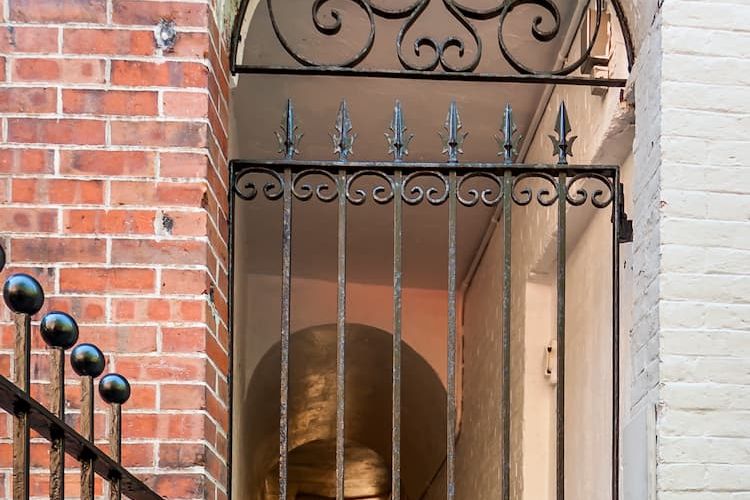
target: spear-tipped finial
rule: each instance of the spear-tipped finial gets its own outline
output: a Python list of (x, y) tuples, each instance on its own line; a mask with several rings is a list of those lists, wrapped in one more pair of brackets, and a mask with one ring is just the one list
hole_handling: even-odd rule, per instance
[(444, 143), (442, 153), (447, 154), (449, 162), (454, 163), (458, 162), (458, 155), (463, 153), (462, 147), (468, 133), (464, 132), (460, 132), (462, 125), (455, 100), (454, 99), (451, 103), (444, 127), (448, 135), (439, 134)]
[(558, 136), (557, 138), (552, 135), (548, 135), (553, 144), (553, 155), (558, 155), (558, 164), (563, 165), (567, 164), (567, 156), (573, 156), (572, 148), (577, 136), (567, 137), (571, 131), (571, 126), (569, 120), (565, 103), (563, 101), (560, 106), (555, 129)]
[(406, 134), (407, 129), (403, 115), (400, 101), (397, 100), (394, 109), (393, 117), (389, 128), (391, 133), (384, 133), (388, 143), (388, 153), (393, 155), (395, 161), (402, 161), (404, 156), (408, 155), (408, 147), (415, 134)]
[(504, 113), (501, 134), (494, 137), (501, 149), (497, 156), (504, 156), (504, 164), (512, 164), (517, 154), (517, 148), (523, 136), (518, 133), (518, 129), (513, 119), (513, 114), (511, 105), (507, 103)]
[(358, 135), (352, 133), (352, 123), (350, 117), (346, 100), (342, 100), (337, 116), (335, 128), (336, 132), (331, 135), (334, 146), (334, 153), (339, 155), (339, 161), (347, 161), (353, 152), (353, 143)]
[(293, 106), (291, 99), (288, 99), (286, 108), (282, 122), (280, 126), (280, 132), (274, 132), (279, 144), (279, 148), (278, 152), (284, 154), (284, 158), (289, 160), (293, 159), (295, 155), (299, 154), (298, 146), (303, 134), (298, 132), (298, 125), (296, 124)]

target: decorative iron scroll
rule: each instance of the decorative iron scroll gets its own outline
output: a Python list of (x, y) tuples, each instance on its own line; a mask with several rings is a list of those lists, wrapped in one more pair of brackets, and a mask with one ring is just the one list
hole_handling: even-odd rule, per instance
[[(258, 191), (259, 180), (264, 180), (263, 184), (262, 191), (266, 199), (271, 200), (275, 200), (283, 196), (284, 187), (284, 182), (280, 174), (270, 168), (256, 167), (245, 170), (234, 179), (234, 191), (237, 196), (247, 201), (253, 200), (257, 197)], [(266, 179), (258, 179), (259, 176)]]
[(360, 205), (364, 204), (368, 197), (368, 190), (354, 187), (360, 178), (366, 178), (373, 179), (377, 182), (369, 191), (372, 200), (379, 204), (385, 204), (389, 202), (393, 199), (395, 190), (395, 183), (393, 179), (382, 171), (374, 170), (363, 170), (355, 173), (348, 177), (346, 184), (346, 195), (349, 202), (356, 205)]
[[(475, 21), (497, 21), (497, 43), (504, 61), (520, 75), (539, 78), (548, 77), (564, 82), (567, 77), (583, 66), (590, 59), (605, 9), (604, 0), (589, 0), (588, 5), (595, 13), (595, 26), (579, 57), (561, 67), (536, 69), (524, 63), (507, 41), (511, 15), (519, 6), (532, 6), (537, 12), (531, 21), (529, 36), (539, 43), (549, 43), (561, 38), (563, 29), (558, 0), (495, 0), (498, 4), (485, 9), (469, 7), (457, 0), (441, 0), (440, 5), (455, 22), (457, 33), (441, 38), (413, 33), (419, 20), (433, 0), (401, 0), (402, 7), (385, 7), (380, 0), (346, 0), (359, 10), (367, 25), (364, 41), (335, 63), (327, 63), (314, 55), (306, 54), (302, 47), (296, 46), (287, 38), (274, 7), (279, 0), (266, 0), (268, 13), (275, 37), (287, 53), (301, 66), (296, 69), (317, 70), (316, 74), (330, 71), (340, 75), (356, 74), (363, 70), (362, 76), (409, 77), (419, 73), (424, 77), (442, 78), (447, 74), (460, 75), (473, 75), (483, 79), (502, 76), (475, 73), (485, 54), (484, 46), (487, 42), (480, 35)], [(398, 72), (364, 69), (364, 64), (375, 42), (377, 18), (403, 21), (395, 41), (395, 54), (401, 68)], [(327, 37), (342, 36), (342, 28), (347, 21), (345, 14), (334, 6), (330, 0), (313, 0), (311, 18), (312, 29)], [(295, 73), (295, 68), (247, 65), (240, 64), (236, 60), (244, 16), (249, 2), (243, 0), (235, 24), (231, 46), (232, 70), (236, 73)], [(630, 67), (633, 61), (633, 52), (627, 25), (619, 0), (611, 0), (622, 29)], [(601, 85), (624, 86), (624, 80), (599, 79)], [(583, 83), (594, 79), (569, 77), (572, 83)]]
[[(507, 167), (501, 165), (491, 170), (485, 168), (475, 169), (468, 163), (457, 166), (446, 165), (447, 169), (418, 169), (403, 177), (402, 201), (409, 205), (418, 205), (425, 202), (435, 206), (443, 205), (453, 195), (462, 206), (472, 207), (480, 203), (489, 207), (498, 205), (506, 194), (510, 194), (513, 203), (520, 206), (530, 205), (534, 200), (542, 206), (552, 206), (559, 200), (560, 173), (572, 174), (563, 187), (566, 200), (571, 206), (580, 206), (589, 201), (594, 208), (604, 209), (612, 204), (614, 193), (613, 179), (605, 167), (600, 171), (580, 171), (577, 167), (530, 170), (514, 174), (510, 192), (504, 193), (502, 170)], [(393, 176), (381, 170), (361, 169), (357, 166), (345, 174), (344, 193), (348, 202), (360, 206), (370, 199), (377, 204), (387, 204), (393, 200), (395, 191), (395, 181)], [(334, 167), (329, 170), (325, 168), (307, 168), (293, 171), (291, 190), (294, 198), (300, 201), (316, 200), (326, 203), (335, 201), (340, 196)], [(234, 183), (234, 194), (245, 200), (255, 200), (260, 192), (266, 200), (279, 200), (288, 187), (281, 174), (269, 168), (251, 167), (238, 171)], [(449, 187), (449, 171), (457, 172), (457, 188), (453, 194)], [(481, 187), (468, 187), (467, 182), (473, 180), (490, 181)], [(356, 186), (364, 178), (376, 181), (366, 188)], [(584, 181), (595, 181), (598, 185), (594, 190)]]
[[(456, 195), (459, 202), (464, 206), (470, 207), (474, 206), (480, 201), (486, 206), (494, 206), (499, 204), (502, 200), (504, 194), (502, 178), (497, 174), (479, 171), (481, 172), (474, 172), (461, 176), (457, 184), (457, 191)], [(472, 179), (483, 179), (491, 181), (492, 187), (480, 189), (474, 188), (465, 189), (466, 182)]]

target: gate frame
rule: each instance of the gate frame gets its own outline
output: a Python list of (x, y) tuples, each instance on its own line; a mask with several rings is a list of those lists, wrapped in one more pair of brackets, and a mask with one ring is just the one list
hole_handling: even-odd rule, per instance
[[(484, 197), (491, 193), (476, 194), (472, 204), (461, 198), (459, 175), (464, 180), (477, 176), (494, 176), (501, 194), (492, 203), (503, 203), (504, 231), (503, 341), (503, 485), (502, 500), (510, 500), (510, 321), (511, 291), (510, 284), (511, 254), (510, 250), (512, 204), (525, 206), (535, 201), (544, 206), (558, 205), (557, 250), (557, 364), (558, 368), (556, 437), (557, 445), (556, 500), (564, 500), (565, 451), (565, 414), (564, 395), (565, 339), (566, 215), (568, 206), (580, 206), (590, 201), (596, 209), (612, 209), (612, 405), (611, 482), (612, 500), (619, 500), (620, 432), (620, 244), (632, 241), (632, 225), (624, 211), (624, 199), (619, 166), (605, 165), (567, 165), (569, 143), (565, 145), (567, 132), (564, 126), (559, 141), (560, 161), (556, 164), (520, 164), (507, 162), (512, 156), (512, 144), (506, 140), (506, 163), (457, 162), (349, 161), (346, 152), (340, 152), (341, 160), (313, 161), (293, 159), (294, 142), (289, 143), (290, 158), (279, 160), (230, 160), (229, 220), (229, 309), (230, 333), (234, 325), (234, 241), (236, 200), (253, 200), (261, 192), (270, 200), (283, 199), (282, 278), (282, 403), (280, 455), (280, 492), (285, 492), (288, 437), (284, 431), (288, 416), (283, 409), (287, 396), (291, 270), (291, 206), (293, 198), (303, 201), (315, 197), (324, 202), (339, 202), (339, 269), (337, 385), (337, 464), (338, 500), (343, 500), (343, 401), (345, 309), (346, 204), (361, 204), (369, 196), (349, 191), (354, 180), (361, 176), (373, 175), (391, 181), (394, 204), (400, 207), (400, 198), (407, 202), (405, 189), (410, 177), (441, 175), (447, 180), (445, 198), (434, 204), (423, 189), (418, 203), (425, 199), (434, 206), (449, 202), (449, 282), (448, 437), (448, 469), (447, 482), (455, 485), (450, 464), (454, 463), (455, 431), (455, 379), (450, 370), (455, 368), (455, 216), (456, 202), (468, 207), (480, 202), (492, 206)], [(400, 350), (400, 261), (394, 247), (394, 304), (398, 303), (399, 318), (394, 317), (394, 354)], [(555, 190), (521, 190), (522, 198), (516, 198), (517, 183), (527, 178), (539, 178), (553, 183)], [(590, 194), (583, 188), (570, 189), (577, 181), (594, 178), (609, 188), (609, 195), (597, 189)], [(337, 189), (331, 198), (331, 185), (306, 185), (297, 190), (300, 179), (312, 175), (327, 176)], [(243, 178), (253, 174), (266, 175), (267, 182), (261, 190), (252, 180), (242, 185)], [(392, 469), (398, 470), (400, 448), (394, 439)], [(395, 403), (393, 420), (394, 438), (400, 434)], [(392, 488), (400, 489), (400, 475), (392, 475)], [(400, 379), (394, 372), (394, 402), (399, 397), (395, 391)], [(230, 364), (233, 368), (233, 336), (230, 336)], [(376, 187), (369, 195), (378, 203), (389, 203), (379, 201)], [(394, 225), (394, 241), (401, 228), (399, 223)], [(506, 123), (506, 132), (512, 130), (512, 123)], [(455, 498), (449, 487), (448, 500)], [(292, 120), (290, 130), (297, 131)], [(560, 113), (564, 117), (564, 103)]]
[[(588, 77), (572, 74), (586, 63), (596, 41), (601, 18), (605, 8), (604, 0), (589, 0), (587, 8), (593, 3), (595, 7), (596, 28), (581, 57), (564, 68), (535, 70), (516, 60), (504, 41), (502, 32), (506, 15), (518, 6), (528, 4), (542, 8), (555, 19), (554, 29), (546, 31), (535, 22), (530, 32), (538, 42), (550, 42), (557, 37), (560, 25), (559, 14), (554, 0), (504, 0), (497, 6), (484, 10), (473, 9), (463, 5), (457, 0), (442, 0), (451, 16), (467, 30), (478, 46), (475, 62), (459, 67), (443, 59), (443, 52), (450, 47), (459, 48), (463, 57), (463, 41), (459, 36), (440, 41), (427, 37), (420, 38), (435, 54), (434, 62), (425, 66), (415, 65), (403, 57), (401, 44), (404, 38), (431, 0), (417, 0), (405, 8), (391, 9), (380, 7), (371, 0), (352, 0), (369, 18), (370, 36), (364, 47), (353, 57), (337, 64), (321, 63), (297, 51), (285, 38), (273, 13), (272, 0), (265, 0), (269, 12), (274, 34), (286, 52), (297, 64), (281, 65), (245, 64), (237, 60), (250, 0), (241, 0), (234, 20), (229, 49), (229, 66), (232, 74), (326, 76), (349, 78), (371, 77), (392, 79), (500, 83), (542, 84), (619, 88), (627, 87), (628, 79)], [(620, 394), (619, 379), (619, 244), (632, 241), (633, 227), (624, 210), (624, 198), (619, 166), (568, 166), (566, 159), (574, 138), (566, 139), (566, 125), (558, 118), (560, 161), (555, 165), (536, 165), (514, 164), (510, 159), (515, 152), (512, 129), (508, 131), (506, 119), (505, 163), (492, 164), (464, 163), (456, 161), (461, 139), (455, 134), (446, 141), (450, 163), (411, 164), (400, 161), (399, 152), (408, 146), (408, 140), (396, 143), (395, 162), (348, 162), (345, 125), (342, 121), (337, 129), (339, 161), (294, 161), (298, 139), (290, 105), (286, 117), (285, 138), (278, 136), (285, 157), (283, 161), (261, 160), (257, 161), (236, 159), (229, 162), (229, 211), (228, 220), (229, 284), (228, 296), (229, 318), (229, 407), (227, 496), (232, 499), (232, 465), (234, 401), (233, 395), (234, 275), (234, 216), (237, 180), (241, 169), (251, 165), (289, 169), (289, 176), (297, 168), (311, 167), (336, 169), (363, 168), (390, 169), (395, 172), (411, 165), (425, 170), (470, 168), (482, 165), (486, 168), (527, 169), (527, 173), (540, 172), (572, 172), (579, 168), (604, 169), (612, 174), (613, 274), (613, 394), (618, 410), (614, 412), (612, 491), (614, 500), (619, 500), (619, 398)], [(374, 39), (376, 18), (404, 20), (395, 44), (401, 68), (370, 68), (360, 64), (366, 61)], [(497, 18), (499, 25), (498, 38), (502, 57), (517, 73), (482, 73), (475, 71), (482, 56), (481, 40), (472, 21), (484, 21)], [(609, 0), (619, 25), (626, 54), (628, 71), (632, 71), (635, 60), (635, 50), (628, 20), (621, 0)], [(340, 13), (334, 10), (329, 13), (334, 22), (321, 22), (320, 11), (326, 0), (315, 0), (312, 13), (312, 21), (319, 34), (334, 36), (339, 33), (342, 22)], [(557, 500), (564, 497), (559, 480)], [(558, 245), (558, 256), (566, 250), (564, 240), (561, 249)], [(565, 218), (565, 210), (561, 209), (558, 216)]]

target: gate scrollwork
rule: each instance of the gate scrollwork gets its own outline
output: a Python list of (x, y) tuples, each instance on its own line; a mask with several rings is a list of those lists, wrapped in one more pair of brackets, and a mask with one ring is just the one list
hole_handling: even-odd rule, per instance
[[(603, 0), (589, 0), (589, 4), (595, 11), (595, 29), (579, 58), (561, 68), (547, 68), (535, 69), (522, 62), (508, 41), (509, 18), (520, 6), (529, 5), (540, 10), (531, 21), (530, 36), (538, 43), (550, 43), (559, 37), (562, 26), (562, 16), (555, 0), (497, 0), (497, 5), (482, 9), (469, 7), (456, 0), (442, 0), (442, 7), (457, 24), (457, 29), (463, 33), (449, 35), (441, 39), (425, 34), (416, 35), (411, 44), (406, 43), (423, 14), (431, 4), (431, 0), (415, 0), (401, 7), (387, 7), (379, 4), (377, 0), (347, 0), (363, 14), (367, 24), (365, 39), (350, 53), (334, 64), (327, 63), (314, 55), (306, 55), (285, 36), (274, 6), (275, 0), (265, 0), (275, 36), (287, 53), (303, 66), (310, 67), (355, 68), (366, 59), (375, 42), (377, 18), (403, 20), (395, 41), (396, 54), (401, 67), (406, 70), (421, 72), (432, 72), (437, 70), (462, 73), (476, 71), (484, 55), (482, 38), (474, 21), (497, 20), (497, 43), (504, 60), (521, 75), (569, 75), (581, 67), (588, 59), (594, 47), (605, 7)], [(311, 23), (317, 33), (331, 37), (339, 35), (346, 20), (343, 12), (330, 4), (330, 0), (314, 0), (311, 12)]]
[[(503, 189), (503, 182), (500, 176), (492, 173), (479, 171), (481, 172), (473, 172), (463, 176), (458, 180), (456, 195), (458, 200), (463, 206), (470, 207), (474, 206), (481, 201), (484, 205), (489, 207), (497, 205), (502, 199), (504, 194)], [(468, 180), (477, 179), (489, 180), (494, 186), (481, 189), (474, 187), (467, 189), (465, 185)]]
[(511, 194), (513, 200), (517, 205), (524, 206), (529, 205), (533, 199), (535, 191), (534, 186), (530, 184), (529, 179), (538, 179), (543, 181), (540, 186), (536, 190), (536, 198), (539, 204), (543, 206), (552, 206), (558, 199), (558, 188), (559, 182), (557, 178), (547, 173), (541, 172), (527, 172), (519, 175), (513, 179)]
[[(393, 199), (395, 191), (394, 179), (381, 171), (373, 170), (364, 170), (355, 173), (349, 177), (346, 183), (346, 196), (348, 201), (355, 205), (360, 205), (364, 204), (368, 197), (368, 191), (375, 203), (382, 204), (388, 203)], [(354, 188), (357, 181), (363, 178), (369, 178), (375, 181), (375, 185), (366, 190), (361, 188)]]
[[(337, 181), (334, 175), (327, 171), (322, 169), (306, 169), (296, 173), (293, 177), (291, 189), (293, 194), (298, 200), (303, 201), (309, 200), (314, 196), (320, 201), (326, 203), (334, 201), (338, 197)], [(312, 182), (301, 182), (308, 178), (312, 178)]]
[[(405, 176), (403, 182), (402, 200), (409, 205), (419, 205), (425, 198), (430, 205), (440, 205), (447, 201), (450, 193), (449, 182), (448, 176), (444, 173), (438, 171), (427, 170), (423, 171), (417, 171)], [(419, 178), (423, 180), (428, 179), (434, 179), (436, 186), (425, 187), (415, 182)]]
[[(600, 174), (588, 172), (578, 174), (570, 178), (567, 183), (567, 200), (571, 205), (576, 206), (584, 205), (590, 196), (591, 204), (597, 208), (605, 208), (611, 204), (614, 198), (614, 188), (612, 180)], [(590, 179), (603, 185), (604, 189), (599, 188), (594, 190), (590, 195), (589, 190), (586, 185), (581, 185), (581, 182)]]
[(266, 179), (261, 190), (268, 201), (280, 199), (283, 195), (284, 189), (284, 181), (280, 173), (272, 169), (261, 167), (251, 167), (241, 172), (234, 180), (234, 184), (233, 189), (236, 195), (242, 199), (248, 201), (254, 200), (257, 196), (259, 191), (258, 188), (261, 179)]

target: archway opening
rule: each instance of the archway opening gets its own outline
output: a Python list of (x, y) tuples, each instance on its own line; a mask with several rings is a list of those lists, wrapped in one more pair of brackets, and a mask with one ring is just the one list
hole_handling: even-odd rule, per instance
[[(617, 497), (616, 430), (616, 375), (610, 367), (617, 344), (613, 339), (612, 213), (575, 206), (567, 210), (567, 232), (562, 238), (567, 255), (559, 253), (557, 225), (561, 212), (536, 204), (537, 196), (530, 196), (531, 206), (512, 206), (511, 245), (503, 241), (505, 213), (479, 202), (470, 211), (458, 208), (455, 364), (456, 426), (446, 426), (448, 316), (446, 207), (404, 206), (403, 242), (404, 294), (412, 293), (414, 308), (405, 308), (405, 338), (442, 382), (442, 405), (421, 423), (437, 422), (432, 442), (446, 453), (446, 433), (455, 437), (455, 499), (490, 498), (512, 491), (512, 498), (535, 500), (568, 497), (603, 499)], [(342, 160), (331, 153), (345, 120), (335, 121), (342, 97), (347, 100), (357, 140), (349, 160), (364, 161), (377, 168), (389, 149), (382, 132), (389, 131), (395, 99), (401, 99), (410, 134), (415, 133), (406, 161), (432, 163), (444, 160), (440, 132), (452, 99), (457, 100), (464, 131), (470, 131), (459, 160), (468, 163), (496, 163), (505, 145), (497, 131), (506, 104), (512, 104), (522, 141), (512, 157), (518, 162), (555, 167), (548, 135), (559, 126), (558, 105), (567, 102), (576, 141), (573, 163), (624, 165), (621, 178), (628, 193), (632, 138), (632, 115), (622, 91), (607, 84), (626, 81), (630, 52), (615, 23), (619, 3), (607, 2), (604, 51), (571, 76), (602, 79), (602, 87), (509, 84), (488, 86), (477, 81), (403, 80), (396, 79), (276, 73), (242, 75), (235, 91), (234, 157), (256, 159), (287, 157), (293, 178), (304, 168), (328, 168), (327, 173), (300, 182), (288, 205), (295, 215), (291, 241), (291, 330), (306, 331), (309, 325), (327, 324), (337, 316), (337, 204), (322, 200), (337, 189), (330, 183), (322, 193), (314, 190), (319, 180), (333, 179)], [(240, 476), (234, 483), (257, 494), (278, 494), (279, 416), (279, 357), (270, 363), (265, 381), (255, 379), (260, 355), (278, 350), (281, 281), (281, 201), (258, 198), (235, 211), (236, 314), (237, 438), (241, 451), (234, 454)], [(392, 209), (369, 200), (346, 208), (346, 349), (355, 345), (350, 333), (353, 323), (369, 324), (387, 333), (392, 327)], [(367, 415), (347, 406), (361, 394), (368, 395), (366, 380), (352, 384), (347, 380), (346, 471), (367, 463), (375, 478), (366, 494), (381, 495), (382, 466), (390, 472), (390, 391), (381, 403), (372, 397), (357, 408), (368, 408)], [(305, 403), (328, 414), (306, 427), (328, 432), (295, 444), (293, 416), (289, 418), (289, 492), (327, 499), (331, 469), (331, 407)], [(560, 37), (540, 51), (538, 41), (521, 46), (525, 60), (562, 65), (579, 60), (587, 49), (582, 40), (596, 23), (587, 8), (604, 2), (560, 2)], [(268, 26), (268, 3), (261, 2), (244, 41), (247, 59), (257, 56), (270, 66), (292, 62)], [(403, 498), (446, 499), (446, 467), (440, 464), (422, 491), (404, 478), (412, 466), (402, 468)], [(309, 27), (309, 9), (295, 19), (290, 3), (276, 12), (287, 16), (288, 28), (308, 52), (323, 47), (318, 32), (309, 42), (298, 28)], [(434, 10), (447, 2), (427, 2), (429, 27), (446, 36), (461, 28), (455, 17)], [(555, 361), (561, 328), (568, 331), (567, 378), (559, 385)], [(357, 20), (363, 2), (335, 0), (314, 4), (336, 6), (342, 20)], [(378, 420), (377, 444), (349, 435), (351, 425)], [(387, 341), (377, 369), (383, 390), (390, 390), (391, 344)], [(359, 43), (363, 33), (344, 26), (327, 57), (351, 49), (346, 33)], [(556, 310), (562, 294), (554, 284), (567, 264), (567, 319)], [(263, 441), (244, 442), (256, 418), (276, 424), (265, 430)], [(513, 2), (517, 14), (531, 19), (539, 3)], [(377, 64), (392, 47), (376, 40), (370, 55)], [(291, 97), (300, 129), (289, 126), (283, 111)], [(292, 477), (312, 458), (315, 481)], [(509, 310), (501, 307), (505, 277), (512, 274)], [(378, 34), (395, 34), (402, 19), (395, 15)], [(245, 400), (253, 383), (266, 396), (252, 404)], [(335, 371), (335, 353), (327, 352), (323, 379)], [(477, 20), (478, 34), (496, 34), (496, 26)], [(272, 419), (253, 414), (262, 403), (277, 412)], [(501, 347), (506, 334), (512, 357), (505, 367)], [(529, 23), (517, 25), (513, 36), (529, 38)], [(507, 404), (502, 400), (500, 387), (509, 378), (511, 387)], [(473, 192), (488, 199), (488, 184), (477, 183)], [(355, 188), (372, 195), (375, 184), (366, 181)], [(535, 194), (549, 187), (542, 178), (530, 188)], [(503, 270), (503, 257), (512, 253), (512, 273)], [(426, 194), (440, 189), (440, 180), (422, 186)], [(295, 348), (292, 342), (290, 375), (304, 368), (294, 365)], [(332, 24), (335, 17), (326, 9), (320, 22)], [(358, 367), (347, 352), (347, 375)], [(248, 468), (263, 463), (248, 484)], [(283, 119), (276, 140), (268, 133)], [(452, 44), (449, 55), (455, 64), (458, 44)], [(333, 347), (325, 343), (315, 346), (321, 353)], [(422, 428), (401, 432), (404, 440)], [(326, 343), (336, 337), (329, 324)], [(542, 28), (554, 21), (545, 13)], [(398, 167), (389, 163), (386, 178)], [(336, 381), (322, 384), (335, 391)], [(259, 194), (270, 185), (257, 184)]]
[[(336, 325), (328, 324), (306, 328), (291, 335), (289, 355), (289, 498), (335, 498), (336, 484), (335, 442), (336, 434)], [(346, 457), (345, 498), (387, 499), (391, 489), (391, 384), (392, 334), (381, 329), (361, 324), (347, 324), (346, 419)], [(445, 388), (430, 364), (408, 344), (402, 345), (402, 393), (401, 426), (403, 437), (401, 449), (403, 498), (420, 499), (445, 461)], [(239, 436), (243, 458), (249, 466), (242, 482), (243, 498), (265, 500), (278, 498), (279, 390), (280, 345), (275, 343), (263, 356), (254, 371), (241, 404), (246, 411), (244, 420), (247, 424)]]

